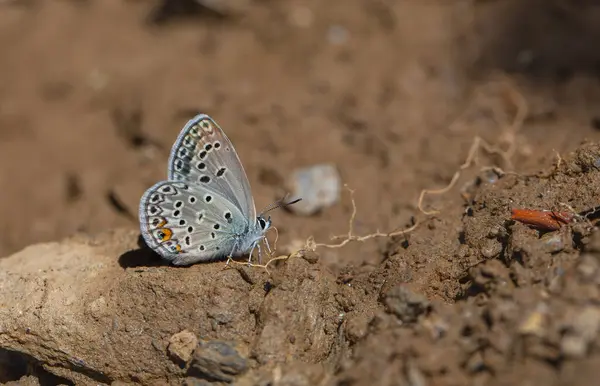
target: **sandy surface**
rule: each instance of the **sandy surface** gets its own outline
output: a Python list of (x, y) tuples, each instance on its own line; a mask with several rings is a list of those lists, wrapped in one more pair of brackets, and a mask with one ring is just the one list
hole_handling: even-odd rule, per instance
[[(584, 220), (547, 234), (510, 220), (511, 208), (585, 211), (600, 204), (597, 141), (600, 137), (600, 85), (598, 81), (600, 8), (589, 1), (312, 1), (221, 1), (223, 14), (211, 12), (184, 1), (78, 1), (44, 2), (32, 0), (0, 2), (0, 163), (0, 256), (8, 256), (33, 243), (57, 240), (73, 235), (106, 233), (129, 240), (118, 247), (134, 248), (138, 201), (145, 189), (164, 177), (170, 148), (184, 122), (200, 111), (211, 115), (232, 139), (249, 176), (257, 206), (262, 209), (284, 193), (283, 181), (294, 169), (323, 162), (336, 164), (346, 185), (353, 189), (357, 212), (354, 229), (358, 236), (421, 225), (411, 234), (347, 244), (344, 248), (318, 248), (318, 272), (324, 283), (291, 299), (305, 305), (303, 295), (319, 293), (319, 301), (330, 306), (323, 316), (325, 341), (288, 352), (289, 385), (299, 373), (310, 383), (357, 385), (434, 385), (493, 384), (583, 384), (599, 374), (597, 324), (598, 284), (595, 277), (600, 249), (592, 224)], [(304, 218), (284, 211), (273, 212), (281, 252), (290, 252), (312, 235), (320, 243), (347, 232), (353, 204), (346, 192), (339, 203), (316, 215)], [(446, 187), (478, 138), (484, 139), (475, 159), (446, 194), (426, 197), (423, 208), (440, 212), (426, 216), (416, 205), (421, 190)], [(269, 355), (281, 346), (244, 339), (252, 348), (252, 372), (244, 381), (251, 384), (271, 371)], [(174, 370), (133, 377), (124, 369), (98, 381), (179, 382), (181, 375)], [(261, 313), (291, 312), (285, 298), (274, 298)], [(303, 281), (283, 263), (278, 283)], [(217, 287), (221, 276), (207, 278), (209, 268), (201, 265), (189, 268)], [(243, 330), (257, 339), (267, 333), (260, 323)], [(264, 272), (244, 292), (271, 280)], [(115, 246), (113, 260), (130, 269)], [(353, 316), (335, 327), (338, 312)], [(533, 326), (526, 324), (529, 316), (545, 320)], [(484, 170), (487, 165), (502, 168), (493, 173)], [(304, 321), (289, 328), (307, 329)]]

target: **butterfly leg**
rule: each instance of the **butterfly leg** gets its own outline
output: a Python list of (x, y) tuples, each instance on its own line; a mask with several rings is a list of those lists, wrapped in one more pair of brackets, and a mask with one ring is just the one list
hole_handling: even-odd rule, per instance
[(264, 237), (263, 239), (266, 247), (268, 251), (269, 255), (272, 255), (272, 249), (271, 251), (270, 245), (267, 238), (268, 237)]
[(234, 245), (230, 253), (227, 257), (227, 260), (226, 265), (228, 266), (230, 261), (233, 259), (233, 255), (237, 247), (237, 243), (234, 243)]
[(256, 245), (257, 249), (258, 247), (258, 263), (260, 266), (262, 259), (262, 253), (259, 240), (258, 242), (257, 240)]
[(252, 260), (253, 253), (257, 245), (257, 243), (254, 243), (250, 251), (248, 260), (248, 264), (250, 265)]

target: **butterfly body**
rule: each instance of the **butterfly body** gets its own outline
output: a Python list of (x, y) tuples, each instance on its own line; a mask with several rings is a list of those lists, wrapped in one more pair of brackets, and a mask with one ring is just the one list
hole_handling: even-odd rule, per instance
[(165, 259), (176, 265), (184, 265), (230, 257), (237, 257), (250, 253), (258, 247), (260, 259), (260, 243), (271, 224), (271, 219), (257, 215), (247, 176), (232, 144), (220, 127), (207, 115), (199, 114), (186, 124), (174, 144), (170, 155), (167, 180), (157, 183), (145, 192), (140, 201), (139, 215), (141, 233), (147, 245)]

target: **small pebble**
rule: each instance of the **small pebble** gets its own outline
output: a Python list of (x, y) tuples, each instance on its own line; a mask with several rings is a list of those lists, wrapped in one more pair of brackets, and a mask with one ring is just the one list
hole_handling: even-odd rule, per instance
[(490, 259), (494, 258), (500, 255), (504, 246), (499, 241), (491, 239), (486, 239), (482, 244), (481, 249), (481, 253), (485, 258)]
[(546, 321), (547, 321), (548, 307), (545, 303), (539, 303), (534, 311), (529, 314), (519, 325), (518, 330), (521, 334), (526, 335), (542, 336), (544, 334)]
[(585, 253), (581, 255), (579, 263), (577, 266), (577, 271), (582, 278), (586, 280), (592, 280), (596, 277), (596, 273), (598, 270), (598, 262), (596, 258), (592, 255), (588, 253)]
[(348, 31), (344, 26), (337, 25), (330, 26), (328, 31), (327, 38), (328, 42), (333, 45), (341, 45), (347, 42), (349, 37)]
[(480, 176), (481, 180), (486, 183), (492, 184), (496, 183), (499, 179), (499, 177), (496, 171), (494, 170), (490, 169), (482, 172)]
[(191, 358), (192, 354), (198, 343), (198, 339), (194, 334), (186, 330), (180, 332), (175, 334), (169, 339), (168, 352), (171, 359), (180, 364), (184, 364), (188, 362)]
[(563, 235), (559, 232), (555, 232), (547, 234), (542, 237), (542, 242), (546, 251), (550, 253), (556, 253), (562, 251), (565, 247), (563, 239)]
[(584, 357), (588, 351), (589, 347), (594, 341), (600, 329), (600, 309), (593, 306), (588, 306), (575, 315), (570, 323), (567, 324), (567, 332), (560, 341), (561, 352), (566, 356), (577, 358)]
[(287, 184), (288, 188), (293, 192), (291, 196), (303, 199), (299, 202), (287, 207), (296, 214), (308, 216), (313, 214), (324, 208), (328, 207), (334, 204), (339, 200), (341, 192), (341, 179), (336, 167), (331, 164), (322, 164), (296, 170), (289, 178)]
[(248, 367), (248, 360), (240, 354), (235, 346), (226, 341), (210, 341), (200, 342), (194, 353), (193, 359), (189, 371), (189, 375), (211, 380), (230, 383), (234, 381), (236, 376), (246, 371)]
[(560, 343), (561, 353), (568, 357), (575, 358), (579, 358), (584, 357), (587, 351), (588, 344), (582, 337), (574, 335), (567, 335), (562, 338)]

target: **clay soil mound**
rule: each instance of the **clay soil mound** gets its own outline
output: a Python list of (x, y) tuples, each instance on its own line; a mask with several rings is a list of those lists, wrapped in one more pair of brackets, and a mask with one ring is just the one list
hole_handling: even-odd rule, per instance
[[(0, 383), (30, 385), (80, 384), (207, 385), (592, 385), (600, 376), (600, 231), (600, 95), (599, 70), (600, 8), (594, 1), (379, 1), (367, 0), (73, 1), (51, 2), (15, 0), (0, 2), (0, 187)], [(348, 188), (337, 203), (309, 217), (283, 210), (271, 213), (279, 233), (277, 258), (265, 268), (222, 262), (172, 267), (140, 243), (136, 209), (143, 191), (165, 177), (170, 148), (182, 125), (199, 111), (211, 115), (230, 136), (249, 176), (257, 207), (263, 208), (285, 193), (285, 182), (295, 169), (321, 163), (335, 164)], [(545, 210), (546, 227), (513, 218), (514, 210)]]

